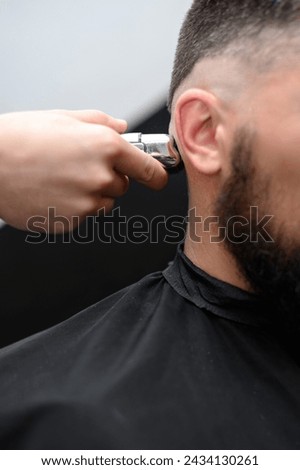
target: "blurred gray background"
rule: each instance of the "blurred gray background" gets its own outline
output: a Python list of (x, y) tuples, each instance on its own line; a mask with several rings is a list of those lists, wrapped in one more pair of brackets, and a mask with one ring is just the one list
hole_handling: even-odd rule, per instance
[(0, 85), (0, 111), (4, 112), (33, 109), (62, 108), (98, 108), (115, 116), (123, 117), (134, 123), (142, 119), (164, 101), (168, 88), (179, 27), (192, 0), (0, 0), (0, 60), (1, 64)]

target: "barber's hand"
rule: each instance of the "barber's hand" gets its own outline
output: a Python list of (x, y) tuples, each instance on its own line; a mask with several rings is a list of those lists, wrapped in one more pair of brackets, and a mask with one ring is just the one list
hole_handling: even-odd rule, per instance
[(45, 218), (45, 226), (52, 232), (54, 228), (52, 222), (48, 218), (48, 207), (55, 208), (56, 214), (69, 220), (61, 230), (70, 230), (78, 223), (77, 218), (81, 221), (88, 215), (95, 214), (101, 207), (111, 211), (115, 199), (127, 191), (130, 177), (153, 189), (161, 189), (166, 185), (168, 176), (162, 165), (150, 156), (134, 147), (123, 139), (119, 134), (125, 132), (127, 125), (125, 121), (115, 119), (99, 111), (92, 110), (80, 111), (55, 111), (37, 111), (5, 114), (0, 116), (0, 218), (16, 228), (27, 229), (27, 220), (33, 216), (41, 216)]

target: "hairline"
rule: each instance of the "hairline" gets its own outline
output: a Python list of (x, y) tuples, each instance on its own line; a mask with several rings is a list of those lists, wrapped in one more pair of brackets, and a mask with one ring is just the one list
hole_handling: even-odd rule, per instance
[[(244, 37), (238, 37), (231, 41), (222, 48), (212, 50), (199, 58), (194, 64), (192, 68), (183, 78), (179, 83), (177, 87), (172, 87), (172, 82), (171, 84), (167, 106), (170, 113), (172, 113), (174, 103), (174, 99), (177, 95), (179, 90), (188, 81), (196, 67), (209, 60), (216, 63), (221, 60), (230, 61), (244, 71), (244, 75), (249, 73), (252, 77), (255, 69), (255, 74), (258, 78), (262, 76), (270, 73), (282, 65), (286, 64), (286, 66), (293, 65), (292, 61), (296, 54), (300, 57), (300, 43), (299, 22), (290, 24), (288, 28), (284, 28), (278, 25), (266, 26), (259, 31), (256, 35), (257, 29), (250, 26), (243, 29), (246, 33)], [(290, 46), (288, 50), (282, 50), (286, 45)], [(201, 82), (201, 76), (198, 81)]]

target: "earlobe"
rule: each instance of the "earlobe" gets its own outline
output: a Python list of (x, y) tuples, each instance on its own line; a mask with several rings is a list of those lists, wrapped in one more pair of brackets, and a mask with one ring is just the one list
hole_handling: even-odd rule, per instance
[(217, 108), (218, 106), (216, 98), (212, 94), (200, 89), (189, 89), (180, 96), (175, 107), (175, 118), (174, 122), (178, 141), (187, 164), (191, 165), (198, 171), (207, 175), (212, 175), (218, 173), (221, 169), (221, 160), (220, 150), (216, 138), (216, 134), (218, 122), (217, 117)]

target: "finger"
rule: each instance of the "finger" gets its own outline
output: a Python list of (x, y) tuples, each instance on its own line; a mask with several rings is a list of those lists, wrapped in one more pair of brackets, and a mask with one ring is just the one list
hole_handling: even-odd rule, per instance
[(114, 171), (112, 175), (107, 178), (103, 178), (103, 181), (99, 189), (99, 193), (104, 197), (115, 198), (122, 196), (127, 192), (129, 185), (129, 181), (128, 177), (119, 173)]
[(161, 164), (150, 155), (138, 149), (126, 141), (121, 137), (119, 137), (119, 151), (114, 160), (114, 168), (119, 172), (132, 178), (148, 187), (158, 190), (163, 188), (168, 183), (168, 174)]
[(104, 197), (98, 197), (100, 198), (96, 200), (95, 205), (95, 209), (94, 214), (96, 214), (100, 216), (104, 216), (109, 213), (111, 212), (114, 207), (115, 202), (114, 198)]
[(113, 117), (98, 110), (52, 110), (51, 112), (68, 116), (83, 122), (94, 124), (103, 125), (109, 127), (113, 129), (119, 133), (124, 133), (127, 128), (127, 124), (126, 120), (113, 118)]

